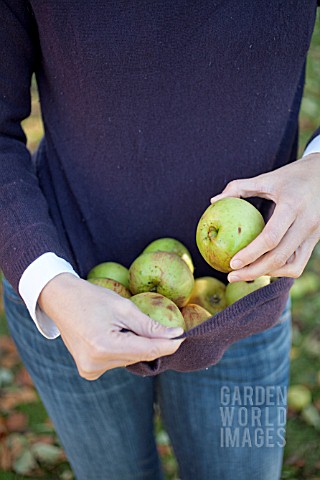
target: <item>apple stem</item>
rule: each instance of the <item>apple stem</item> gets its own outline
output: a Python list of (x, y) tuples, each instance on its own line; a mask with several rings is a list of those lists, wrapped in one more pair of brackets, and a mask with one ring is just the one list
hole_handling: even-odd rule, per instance
[(214, 227), (210, 227), (208, 233), (208, 237), (209, 235), (210, 240), (216, 238), (217, 234), (218, 234), (218, 230)]
[(215, 294), (216, 295), (212, 295), (210, 298), (210, 304), (215, 305), (215, 304), (219, 304), (221, 298), (219, 296)]

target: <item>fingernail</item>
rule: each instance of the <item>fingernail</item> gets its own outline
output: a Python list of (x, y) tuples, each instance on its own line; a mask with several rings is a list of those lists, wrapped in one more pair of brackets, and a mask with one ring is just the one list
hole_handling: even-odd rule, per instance
[(184, 332), (185, 331), (181, 328), (180, 327), (176, 328), (175, 327), (173, 328), (168, 328), (167, 331), (170, 335), (170, 336), (174, 337), (182, 335)]
[(234, 275), (229, 275), (228, 278), (228, 280), (230, 283), (240, 281), (240, 278), (238, 276)]
[(233, 260), (232, 260), (230, 264), (231, 268), (235, 269), (239, 269), (242, 268), (243, 264), (244, 263), (240, 260), (237, 259)]

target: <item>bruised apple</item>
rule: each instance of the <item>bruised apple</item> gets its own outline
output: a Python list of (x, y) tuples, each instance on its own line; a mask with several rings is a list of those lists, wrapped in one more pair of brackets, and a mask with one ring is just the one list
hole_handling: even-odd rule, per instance
[(104, 262), (97, 265), (90, 270), (87, 276), (87, 279), (94, 278), (108, 278), (119, 282), (127, 288), (129, 288), (129, 272), (127, 268), (120, 264), (115, 262)]
[(189, 330), (199, 325), (212, 316), (210, 312), (209, 312), (199, 305), (190, 303), (189, 304), (182, 308), (181, 311), (183, 317), (186, 325), (186, 329)]
[(193, 274), (194, 270), (194, 266), (192, 260), (191, 255), (188, 249), (179, 241), (173, 238), (165, 237), (166, 238), (161, 238), (154, 241), (149, 244), (142, 253), (149, 252), (153, 252), (164, 251), (168, 252), (175, 253), (180, 256), (182, 260), (184, 260), (190, 269)]
[(226, 299), (227, 305), (230, 305), (247, 295), (269, 284), (270, 284), (270, 276), (261, 276), (254, 280), (248, 281), (241, 281), (228, 284), (226, 288)]
[(191, 303), (199, 305), (208, 311), (212, 315), (214, 315), (222, 310), (227, 306), (226, 301), (225, 295), (226, 287), (224, 283), (215, 278), (211, 277), (203, 277), (195, 279), (194, 287), (189, 300), (189, 303)]
[(137, 257), (130, 267), (129, 272), (129, 287), (132, 294), (136, 294), (144, 292), (157, 292), (173, 301), (179, 308), (187, 304), (193, 288), (194, 282), (194, 277), (186, 263), (176, 253), (162, 252), (146, 252)]
[(115, 292), (125, 298), (130, 298), (131, 294), (129, 290), (123, 285), (119, 282), (116, 281), (109, 278), (91, 278), (87, 280), (92, 284), (106, 288)]
[(131, 297), (131, 301), (144, 313), (154, 320), (167, 327), (181, 327), (186, 331), (186, 327), (184, 319), (177, 305), (169, 299), (158, 293), (148, 292), (144, 292)]
[(227, 273), (231, 271), (230, 262), (233, 256), (239, 251), (245, 247), (257, 237), (263, 229), (265, 224), (263, 217), (257, 209), (247, 201), (237, 198), (223, 198), (209, 206), (200, 219), (197, 227), (196, 236), (196, 243), (201, 254), (208, 264), (216, 270)]

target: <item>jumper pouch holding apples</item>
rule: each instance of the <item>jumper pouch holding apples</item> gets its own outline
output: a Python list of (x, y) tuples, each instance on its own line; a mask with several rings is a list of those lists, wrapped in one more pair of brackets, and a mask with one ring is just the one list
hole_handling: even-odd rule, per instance
[(187, 338), (173, 355), (161, 357), (151, 362), (140, 362), (126, 367), (131, 372), (143, 376), (151, 376), (156, 375), (166, 370), (173, 370), (181, 372), (187, 372), (204, 369), (218, 363), (229, 346), (241, 339), (266, 330), (276, 325), (287, 302), (290, 289), (294, 279), (282, 277), (242, 298), (196, 327), (184, 333), (180, 338)]

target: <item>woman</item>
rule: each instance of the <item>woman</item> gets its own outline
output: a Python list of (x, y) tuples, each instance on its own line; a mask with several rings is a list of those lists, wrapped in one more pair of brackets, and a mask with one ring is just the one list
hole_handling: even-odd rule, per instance
[[(316, 1), (300, 1), (255, 3), (247, 1), (192, 2), (187, 0), (154, 2), (51, 2), (10, 0), (0, 3), (0, 12), (4, 27), (0, 31), (1, 65), (0, 69), (1, 245), (1, 264), (5, 277), (5, 308), (11, 332), (55, 426), (78, 479), (162, 478), (153, 433), (153, 404), (157, 401), (174, 447), (182, 479), (279, 478), (284, 440), (278, 402), (260, 404), (260, 425), (247, 425), (254, 439), (262, 428), (263, 443), (243, 441), (238, 444), (224, 444), (222, 429), (228, 426), (224, 420), (222, 389), (263, 388), (285, 388), (288, 382), (290, 335), (289, 308), (273, 320), (275, 327), (232, 344), (220, 362), (206, 370), (184, 373), (168, 370), (155, 377), (136, 376), (122, 367), (172, 354), (181, 346), (180, 331), (170, 331), (148, 319), (128, 301), (82, 280), (93, 266), (108, 259), (128, 266), (150, 241), (167, 235), (182, 240), (192, 253), (196, 276), (212, 275), (212, 270), (202, 259), (195, 246), (194, 229), (211, 196), (259, 197), (255, 202), (267, 219), (271, 216), (271, 200), (277, 205), (261, 236), (233, 258), (229, 281), (249, 280), (264, 274), (293, 277), (300, 275), (319, 237), (319, 150), (312, 141), (308, 155), (296, 162), (298, 115), (303, 88), (305, 61), (314, 23)], [(27, 150), (20, 123), (30, 112), (30, 78), (34, 71), (38, 84), (45, 134), (33, 163)], [(232, 434), (242, 428), (237, 402)], [(274, 429), (271, 444), (267, 442), (268, 427)], [(251, 402), (246, 407), (251, 416), (256, 406)]]

